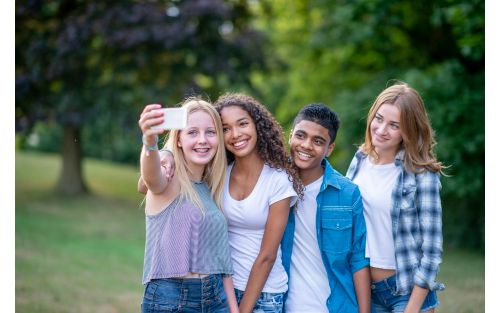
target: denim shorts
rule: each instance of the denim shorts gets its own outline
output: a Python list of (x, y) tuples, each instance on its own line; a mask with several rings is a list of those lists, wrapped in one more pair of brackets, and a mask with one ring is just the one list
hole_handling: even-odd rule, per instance
[[(283, 310), (283, 299), (284, 293), (271, 293), (261, 292), (260, 296), (257, 300), (252, 312), (255, 313), (281, 313)], [(239, 304), (244, 295), (244, 291), (239, 290), (235, 288), (235, 292), (237, 303)]]
[(157, 312), (180, 312), (193, 313), (197, 312), (208, 313), (229, 313), (226, 295), (224, 291), (221, 274), (207, 276), (203, 278), (178, 278), (156, 279), (152, 280), (146, 284), (144, 295), (141, 306), (142, 313)]
[[(410, 294), (404, 295), (396, 295), (396, 276), (394, 275), (383, 280), (371, 283), (372, 312), (379, 313), (402, 313), (404, 310), (410, 298)], [(421, 313), (437, 307), (439, 303), (437, 296), (436, 291), (430, 291), (424, 301), (420, 310)]]

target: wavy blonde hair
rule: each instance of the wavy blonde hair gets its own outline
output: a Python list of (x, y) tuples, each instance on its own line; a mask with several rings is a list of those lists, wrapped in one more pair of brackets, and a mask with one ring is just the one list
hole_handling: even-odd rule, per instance
[(379, 158), (372, 143), (372, 138), (370, 129), (370, 125), (380, 107), (385, 104), (396, 105), (400, 111), (400, 127), (402, 138), (401, 147), (405, 149), (404, 164), (406, 170), (415, 173), (425, 170), (442, 173), (444, 167), (442, 163), (438, 161), (433, 152), (433, 148), (436, 144), (434, 137), (434, 133), (422, 99), (418, 92), (405, 83), (399, 82), (387, 88), (380, 93), (369, 110), (365, 135), (365, 141), (360, 147), (363, 152), (374, 157)]
[[(208, 185), (212, 196), (218, 207), (222, 210), (221, 201), (222, 203), (222, 194), (226, 172), (226, 156), (223, 137), (221, 118), (213, 105), (197, 97), (189, 97), (181, 105), (187, 109), (187, 116), (198, 111), (202, 111), (210, 115), (215, 124), (215, 128), (218, 141), (217, 150), (212, 160), (206, 166), (202, 178)], [(180, 196), (190, 200), (204, 212), (203, 205), (200, 198), (192, 185), (191, 177), (191, 173), (184, 155), (182, 148), (177, 145), (182, 130), (172, 130), (169, 135), (168, 139), (165, 146), (172, 152), (175, 164), (175, 173), (180, 183)]]

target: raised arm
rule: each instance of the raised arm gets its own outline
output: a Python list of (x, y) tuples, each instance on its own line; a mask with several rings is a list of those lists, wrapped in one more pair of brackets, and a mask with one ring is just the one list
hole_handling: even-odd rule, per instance
[[(167, 182), (170, 182), (174, 174), (175, 165), (172, 153), (168, 150), (164, 149), (160, 150), (160, 162), (162, 169), (161, 169), (165, 174), (165, 176), (167, 180)], [(137, 188), (139, 193), (146, 194), (148, 189), (141, 175), (138, 180), (138, 184)]]
[(153, 129), (152, 126), (160, 124), (163, 122), (162, 112), (153, 111), (162, 107), (158, 104), (150, 104), (145, 107), (140, 118), (139, 123), (143, 136), (143, 144), (140, 161), (141, 167), (141, 178), (147, 188), (153, 193), (160, 193), (164, 191), (167, 185), (168, 181), (160, 162), (160, 157), (157, 145), (158, 143), (158, 135), (165, 131), (162, 129)]
[(252, 312), (254, 306), (265, 284), (276, 259), (278, 249), (287, 223), (290, 207), (291, 197), (273, 203), (269, 208), (269, 212), (260, 249), (259, 253), (252, 267), (244, 295), (240, 303), (239, 309), (241, 313), (248, 313)]

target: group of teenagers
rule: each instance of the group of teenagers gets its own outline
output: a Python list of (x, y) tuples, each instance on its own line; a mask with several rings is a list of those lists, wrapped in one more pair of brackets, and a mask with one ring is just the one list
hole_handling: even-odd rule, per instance
[(406, 84), (399, 82), (383, 90), (376, 98), (368, 113), (364, 142), (355, 154), (345, 176), (334, 169), (328, 159), (334, 148), (340, 121), (336, 113), (322, 103), (305, 105), (294, 119), (287, 147), (282, 128), (269, 111), (253, 97), (239, 93), (224, 94), (213, 104), (196, 97), (187, 98), (182, 105), (187, 111), (187, 127), (169, 131), (168, 139), (162, 148), (158, 148), (158, 137), (166, 131), (153, 126), (164, 122), (160, 104), (146, 105), (138, 121), (143, 135), (138, 191), (145, 193), (146, 239), (143, 278), (145, 288), (141, 306), (143, 312), (284, 312), (288, 313), (413, 312), (433, 312), (439, 303), (436, 292), (445, 288), (436, 279), (442, 255), (442, 215), (439, 178), (444, 168), (433, 153), (434, 135), (423, 101), (418, 92)]

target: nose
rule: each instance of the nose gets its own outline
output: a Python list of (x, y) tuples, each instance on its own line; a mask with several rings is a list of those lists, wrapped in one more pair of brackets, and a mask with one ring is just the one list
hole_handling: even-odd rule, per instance
[(301, 142), (301, 146), (303, 149), (310, 150), (312, 146), (312, 144), (311, 140), (307, 139)]
[(234, 128), (233, 128), (231, 132), (232, 138), (236, 139), (236, 138), (240, 137), (240, 132), (238, 128), (236, 127)]
[(202, 132), (201, 134), (200, 132), (200, 135), (198, 139), (198, 142), (202, 144), (207, 142), (206, 133)]
[(376, 131), (378, 134), (382, 134), (386, 133), (388, 125), (386, 124), (388, 123), (382, 123), (382, 125), (381, 123)]

